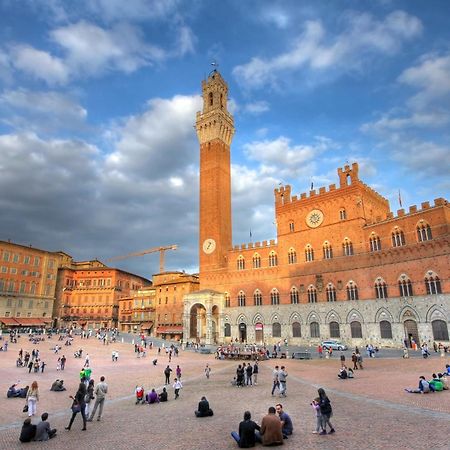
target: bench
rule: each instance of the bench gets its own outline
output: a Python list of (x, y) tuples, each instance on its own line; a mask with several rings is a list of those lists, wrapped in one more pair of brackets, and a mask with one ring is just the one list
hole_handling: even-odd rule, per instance
[(211, 354), (212, 352), (210, 348), (202, 347), (201, 346), (198, 350), (199, 353), (204, 354)]
[(303, 360), (303, 359), (307, 360), (312, 359), (312, 356), (310, 352), (293, 352), (292, 357), (292, 359), (299, 359)]

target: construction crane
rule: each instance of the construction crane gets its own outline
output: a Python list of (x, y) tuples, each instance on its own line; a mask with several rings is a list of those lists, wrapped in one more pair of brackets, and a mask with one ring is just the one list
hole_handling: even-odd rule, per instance
[(164, 246), (152, 248), (138, 252), (131, 253), (126, 255), (118, 256), (106, 259), (105, 261), (111, 262), (112, 261), (116, 261), (126, 259), (137, 256), (141, 256), (152, 253), (160, 252), (160, 273), (164, 272), (164, 266), (165, 250), (175, 250), (179, 247), (176, 245), (171, 245), (169, 246)]

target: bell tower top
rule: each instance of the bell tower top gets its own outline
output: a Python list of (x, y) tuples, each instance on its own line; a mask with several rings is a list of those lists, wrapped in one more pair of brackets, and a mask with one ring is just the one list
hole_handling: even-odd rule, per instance
[(202, 81), (203, 112), (197, 112), (196, 128), (198, 139), (201, 144), (217, 139), (222, 141), (229, 146), (235, 130), (233, 118), (227, 109), (227, 102), (228, 88), (227, 84), (219, 72), (215, 69), (209, 75), (207, 79)]

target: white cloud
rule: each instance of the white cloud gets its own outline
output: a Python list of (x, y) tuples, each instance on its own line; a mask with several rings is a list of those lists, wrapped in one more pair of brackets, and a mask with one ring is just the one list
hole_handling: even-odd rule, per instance
[(276, 86), (279, 74), (288, 71), (295, 71), (303, 68), (314, 71), (323, 71), (332, 68), (341, 72), (357, 69), (373, 54), (378, 53), (393, 55), (400, 50), (404, 42), (418, 35), (422, 29), (421, 22), (417, 18), (402, 11), (395, 11), (388, 15), (384, 20), (380, 21), (367, 13), (348, 13), (344, 16), (345, 28), (340, 34), (334, 37), (328, 36), (323, 24), (317, 20), (305, 22), (303, 33), (290, 44), (291, 49), (272, 58), (253, 57), (248, 63), (234, 68), (233, 73), (239, 82), (249, 88), (259, 88), (267, 84)]
[(245, 108), (245, 111), (251, 114), (256, 115), (269, 111), (270, 109), (269, 103), (266, 101), (254, 101), (256, 102), (248, 103), (246, 104), (244, 110)]
[(6, 83), (10, 83), (12, 80), (12, 71), (11, 62), (9, 57), (8, 54), (0, 49), (0, 80), (1, 80)]
[(262, 10), (260, 16), (261, 20), (269, 24), (273, 24), (281, 29), (285, 29), (289, 25), (290, 21), (289, 14), (285, 11), (279, 7), (275, 6), (271, 6)]
[(178, 56), (183, 56), (186, 54), (195, 52), (195, 46), (197, 39), (193, 32), (191, 28), (185, 25), (181, 25), (177, 30), (178, 34), (178, 39), (176, 44), (175, 55)]
[(12, 47), (11, 53), (13, 65), (17, 69), (21, 70), (35, 78), (42, 80), (50, 84), (66, 84), (70, 76), (69, 70), (64, 61), (59, 58), (53, 56), (47, 52), (39, 50), (27, 45), (17, 45)]

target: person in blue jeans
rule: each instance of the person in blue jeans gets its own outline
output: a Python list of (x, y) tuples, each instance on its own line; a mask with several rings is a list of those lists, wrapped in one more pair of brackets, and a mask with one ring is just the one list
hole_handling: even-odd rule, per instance
[(244, 420), (240, 422), (239, 427), (239, 433), (232, 431), (231, 435), (238, 444), (239, 448), (247, 448), (254, 447), (257, 442), (263, 442), (259, 433), (260, 428), (261, 427), (251, 420), (251, 413), (248, 411), (244, 411)]

